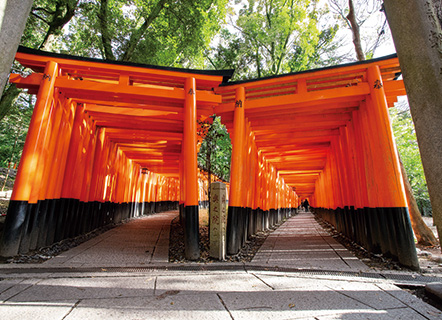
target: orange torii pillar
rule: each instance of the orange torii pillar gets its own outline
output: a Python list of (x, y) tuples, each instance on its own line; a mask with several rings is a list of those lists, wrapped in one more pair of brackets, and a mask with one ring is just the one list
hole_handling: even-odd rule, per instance
[[(382, 180), (379, 187), (382, 191), (382, 195), (379, 199), (378, 210), (379, 223), (388, 225), (388, 232), (392, 245), (390, 249), (395, 251), (397, 257), (400, 263), (414, 269), (419, 269), (419, 265), (416, 253), (415, 246), (407, 204), (404, 185), (397, 151), (388, 113), (388, 107), (379, 66), (370, 66), (367, 72), (367, 79), (370, 86), (370, 97), (367, 101), (367, 105), (370, 109), (368, 116), (372, 118), (377, 125), (375, 129), (382, 138), (378, 138), (379, 149), (382, 153), (383, 157), (378, 160), (383, 160), (382, 164), (386, 169), (383, 173)], [(381, 173), (377, 171), (378, 176)]]
[(23, 150), (22, 157), (16, 179), (4, 227), (3, 235), (1, 241), (1, 256), (12, 256), (18, 253), (20, 244), (26, 221), (29, 221), (30, 210), (37, 205), (37, 198), (35, 202), (31, 200), (31, 195), (32, 189), (36, 187), (35, 182), (35, 177), (38, 170), (44, 170), (40, 166), (40, 162), (45, 162), (44, 155), (42, 154), (45, 142), (43, 138), (46, 134), (48, 128), (49, 114), (53, 102), (54, 86), (56, 77), (58, 73), (58, 66), (56, 62), (50, 61), (45, 65), (44, 76), (41, 81), (36, 103), (26, 139), (25, 146)]
[(241, 244), (242, 233), (244, 226), (244, 211), (242, 207), (243, 203), (243, 164), (245, 160), (244, 149), (244, 144), (246, 139), (245, 134), (245, 90), (243, 86), (236, 89), (235, 105), (233, 125), (234, 126), (232, 144), (231, 168), (230, 175), (230, 190), (227, 225), (227, 232), (226, 236), (227, 240), (227, 254), (231, 255), (235, 254), (239, 251)]
[(184, 111), (184, 135), (183, 148), (184, 152), (183, 157), (184, 162), (183, 171), (185, 182), (184, 218), (185, 255), (187, 259), (192, 260), (198, 259), (200, 255), (199, 246), (199, 222), (198, 199), (198, 179), (197, 156), (197, 139), (196, 116), (196, 85), (195, 78), (187, 78), (184, 87), (185, 94)]

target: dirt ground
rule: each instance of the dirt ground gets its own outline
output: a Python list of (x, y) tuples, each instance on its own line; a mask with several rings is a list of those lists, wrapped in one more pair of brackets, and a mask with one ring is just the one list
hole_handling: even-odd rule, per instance
[[(416, 245), (419, 259), (419, 263), (421, 268), (421, 272), (425, 274), (439, 275), (442, 276), (442, 255), (440, 246), (432, 247), (425, 247), (420, 245)], [(438, 239), (438, 236), (436, 228), (433, 224), (433, 217), (422, 217), (427, 225), (433, 232)]]
[(16, 170), (13, 169), (9, 170), (9, 176), (8, 173), (7, 175), (8, 169), (6, 168), (0, 168), (0, 192), (3, 187), (5, 180), (6, 176), (8, 175), (8, 179), (5, 186), (3, 190), (4, 191), (12, 190), (14, 183), (16, 174)]

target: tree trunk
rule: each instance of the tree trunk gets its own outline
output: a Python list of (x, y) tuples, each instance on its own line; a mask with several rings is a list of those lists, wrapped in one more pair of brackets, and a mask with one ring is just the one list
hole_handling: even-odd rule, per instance
[(104, 58), (108, 60), (116, 60), (116, 59), (112, 51), (111, 36), (108, 27), (108, 1), (106, 0), (102, 0), (100, 6), (100, 10), (98, 16), (99, 24), (101, 33), (101, 37), (103, 48), (104, 54)]
[(125, 46), (124, 54), (122, 56), (120, 60), (123, 61), (130, 61), (141, 38), (152, 23), (158, 16), (165, 6), (166, 0), (160, 0), (155, 6), (150, 13), (148, 17), (145, 17), (145, 21), (141, 27), (133, 31), (128, 41)]
[(2, 92), (9, 76), (11, 67), (13, 63), (15, 55), (29, 15), (33, 1), (31, 0), (3, 0), (0, 5), (0, 85), (0, 92)]
[(400, 156), (398, 152), (398, 154), (402, 175), (403, 176), (404, 184), (408, 205), (409, 212), (412, 228), (419, 244), (426, 246), (436, 246), (438, 242), (436, 238), (431, 230), (425, 223), (420, 212), (414, 196), (412, 190), (408, 177)]
[(362, 61), (365, 60), (365, 56), (363, 52), (362, 47), (360, 35), (359, 26), (357, 22), (354, 6), (353, 1), (349, 0), (349, 12), (346, 18), (347, 18), (350, 23), (353, 36), (353, 41), (358, 61)]
[(439, 241), (442, 241), (442, 194), (441, 190), (442, 164), (442, 110), (441, 106), (442, 96), (442, 44), (440, 40), (442, 33), (441, 24), (437, 15), (437, 8), (431, 0), (384, 0), (384, 6), (400, 62), (405, 86), (409, 100), (411, 114), (414, 122), (428, 188), (433, 211), (433, 218), (439, 232)]

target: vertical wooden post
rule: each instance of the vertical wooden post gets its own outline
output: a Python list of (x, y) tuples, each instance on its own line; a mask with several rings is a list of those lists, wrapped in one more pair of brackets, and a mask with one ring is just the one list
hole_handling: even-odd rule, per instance
[(184, 139), (183, 143), (184, 149), (184, 169), (186, 194), (184, 206), (185, 214), (185, 255), (187, 259), (192, 260), (198, 259), (200, 255), (199, 248), (199, 225), (198, 202), (198, 180), (197, 157), (197, 141), (196, 118), (196, 85), (195, 78), (187, 78), (184, 87), (185, 92), (184, 115)]
[(0, 254), (3, 256), (12, 256), (18, 253), (24, 225), (27, 220), (27, 212), (35, 174), (36, 164), (41, 160), (42, 140), (47, 128), (47, 123), (49, 120), (49, 112), (53, 100), (55, 79), (58, 73), (58, 64), (52, 61), (48, 61), (45, 67), (44, 76), (41, 82), (37, 97), (37, 101), (35, 105), (28, 132), (12, 194), (7, 216), (5, 222), (3, 235), (1, 241), (1, 250)]
[(232, 148), (230, 182), (230, 191), (227, 226), (227, 254), (236, 254), (240, 248), (241, 238), (240, 240), (241, 233), (238, 229), (241, 216), (243, 200), (242, 202), (243, 191), (242, 193), (243, 180), (244, 143), (245, 139), (244, 135), (245, 131), (245, 90), (243, 86), (236, 89), (236, 98), (234, 114), (234, 127), (232, 143)]
[(418, 271), (419, 267), (407, 205), (405, 190), (398, 157), (388, 113), (388, 107), (382, 81), (382, 77), (379, 66), (373, 65), (368, 68), (367, 73), (367, 80), (370, 86), (370, 95), (367, 100), (368, 116), (377, 124), (378, 138), (378, 146), (382, 156), (380, 159), (384, 168), (382, 178), (381, 176), (383, 193), (380, 201), (387, 219), (387, 224), (394, 249), (397, 253), (397, 257), (400, 263)]

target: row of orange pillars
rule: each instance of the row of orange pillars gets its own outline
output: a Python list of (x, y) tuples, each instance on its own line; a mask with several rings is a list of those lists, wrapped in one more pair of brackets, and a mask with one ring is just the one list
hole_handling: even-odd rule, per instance
[[(44, 66), (44, 73), (37, 77), (11, 79), (35, 91), (37, 98), (17, 175), (1, 241), (1, 256), (11, 256), (53, 244), (64, 239), (71, 238), (110, 224), (118, 223), (128, 218), (177, 208), (180, 203), (181, 219), (184, 223), (186, 258), (193, 260), (199, 258), (199, 227), (198, 214), (199, 196), (197, 157), (197, 105), (195, 93), (197, 89), (194, 77), (187, 77), (184, 84), (183, 119), (183, 133), (151, 132), (145, 135), (130, 131), (126, 136), (112, 126), (99, 126), (100, 121), (91, 117), (92, 113), (87, 111), (87, 104), (68, 97), (68, 89), (58, 90), (56, 84), (61, 71), (57, 62), (50, 60)], [(249, 235), (270, 227), (291, 213), (298, 205), (299, 200), (294, 191), (278, 177), (273, 167), (255, 156), (246, 157), (243, 168), (243, 159), (238, 159), (238, 151), (243, 155), (251, 145), (249, 138), (247, 143), (236, 143), (233, 153), (232, 177), (235, 185), (230, 194), (228, 251), (235, 254)], [(162, 139), (179, 141), (178, 148), (182, 150), (179, 161), (170, 162), (164, 155), (158, 160), (162, 163), (158, 168), (179, 164), (178, 179), (173, 172), (168, 176), (148, 170), (132, 159), (120, 147), (123, 141), (143, 140), (144, 138), (157, 140)], [(255, 187), (242, 190), (244, 181), (240, 178), (247, 171), (257, 180), (246, 183)], [(242, 209), (263, 208), (258, 214), (245, 213)]]
[[(226, 83), (221, 87), (222, 75), (204, 75), (183, 71), (160, 70), (145, 67), (108, 64), (98, 61), (81, 60), (40, 53), (36, 55), (20, 54), (20, 63), (35, 69), (35, 75), (27, 78), (16, 76), (12, 80), (38, 94), (16, 180), (1, 242), (1, 255), (10, 256), (54, 243), (133, 216), (175, 208), (180, 204), (183, 224), (186, 258), (193, 260), (199, 257), (199, 194), (197, 158), (197, 115), (218, 113), (231, 129), (232, 151), (229, 204), (227, 218), (227, 254), (236, 254), (249, 236), (261, 230), (267, 229), (294, 214), (301, 200), (308, 197), (316, 213), (346, 235), (372, 251), (391, 255), (404, 265), (417, 269), (418, 265), (398, 158), (388, 118), (387, 93), (393, 97), (402, 85), (394, 80), (399, 69), (397, 58), (388, 59), (240, 83)], [(300, 182), (288, 183), (289, 179), (298, 179), (297, 172), (282, 176), (282, 171), (305, 170), (306, 165), (314, 169), (313, 180), (308, 183), (308, 191), (298, 193), (292, 188)], [(314, 112), (315, 133), (307, 138), (291, 123), (302, 115)], [(266, 144), (284, 145), (285, 151), (272, 149), (279, 159), (269, 162), (269, 154), (263, 151), (263, 135)], [(131, 150), (146, 149), (141, 158), (129, 156), (122, 146)], [(298, 149), (303, 141), (309, 145), (309, 152)], [(307, 153), (320, 151), (320, 157), (314, 160)], [(117, 105), (123, 114), (109, 111)], [(303, 162), (296, 157), (301, 150)], [(149, 162), (149, 171), (141, 164)]]
[(235, 93), (235, 107), (233, 117), (232, 155), (231, 162), (230, 196), (229, 201), (227, 227), (227, 254), (233, 255), (237, 253), (251, 235), (256, 234), (257, 231), (267, 230), (296, 213), (301, 200), (293, 189), (287, 185), (272, 164), (268, 162), (258, 150), (251, 127), (245, 117), (245, 87), (238, 87)]

